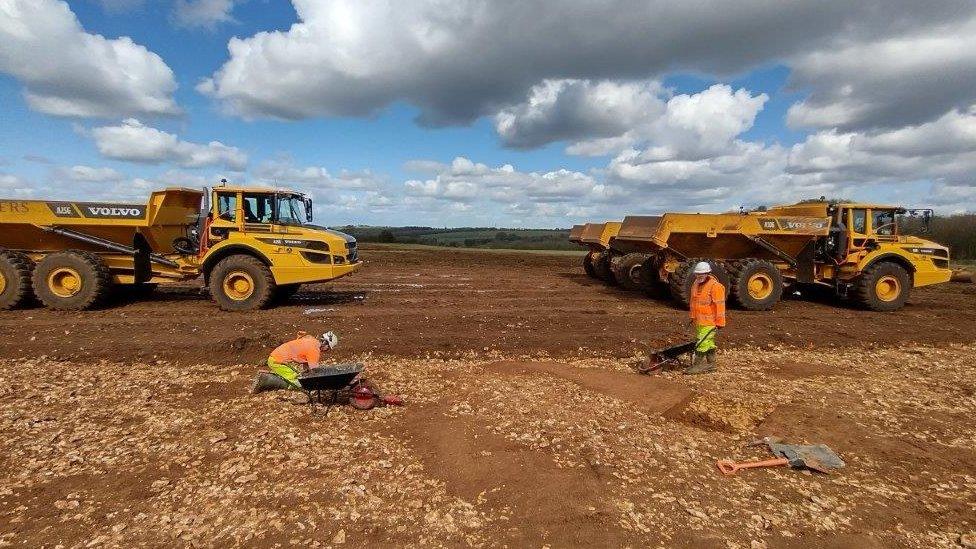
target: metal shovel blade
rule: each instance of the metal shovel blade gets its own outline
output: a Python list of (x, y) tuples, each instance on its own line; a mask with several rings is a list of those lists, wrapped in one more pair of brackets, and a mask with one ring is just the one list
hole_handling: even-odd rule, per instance
[(827, 446), (822, 444), (812, 445), (794, 445), (769, 442), (768, 447), (774, 455), (788, 459), (791, 467), (797, 468), (801, 467), (824, 473), (829, 473), (835, 469), (843, 468), (846, 464), (840, 457)]

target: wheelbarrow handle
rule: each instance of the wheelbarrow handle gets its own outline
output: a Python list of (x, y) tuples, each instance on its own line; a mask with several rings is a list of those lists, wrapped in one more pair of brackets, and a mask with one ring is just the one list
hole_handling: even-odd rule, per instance
[(744, 469), (781, 466), (790, 464), (789, 460), (785, 458), (778, 458), (767, 460), (735, 463), (729, 460), (719, 460), (716, 465), (722, 474), (727, 475), (735, 475), (739, 470)]

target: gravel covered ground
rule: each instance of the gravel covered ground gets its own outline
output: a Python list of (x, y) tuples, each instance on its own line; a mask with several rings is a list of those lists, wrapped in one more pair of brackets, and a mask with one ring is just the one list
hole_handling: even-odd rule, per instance
[[(344, 407), (313, 415), (298, 394), (246, 394), (255, 366), (0, 359), (0, 546), (41, 547), (229, 546), (339, 546), (610, 547), (951, 547), (973, 542), (976, 531), (976, 377), (973, 373), (975, 344), (948, 344), (835, 348), (740, 345), (722, 354), (719, 373), (691, 378), (671, 373), (652, 378), (634, 375), (623, 358), (549, 358), (545, 352), (514, 356), (480, 349), (457, 358), (412, 358), (360, 355), (377, 385), (406, 397), (408, 406), (360, 412)], [(847, 461), (847, 467), (831, 477), (784, 469), (755, 470), (724, 478), (715, 468), (717, 458), (756, 459), (768, 456), (743, 444), (768, 434), (794, 442), (827, 443)]]

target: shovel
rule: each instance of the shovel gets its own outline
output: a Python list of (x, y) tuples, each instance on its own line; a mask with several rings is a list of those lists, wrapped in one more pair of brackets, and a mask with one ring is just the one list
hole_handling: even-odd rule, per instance
[(797, 445), (783, 444), (770, 441), (766, 443), (774, 455), (779, 456), (775, 459), (737, 463), (727, 460), (719, 460), (716, 465), (721, 472), (726, 475), (735, 475), (739, 470), (753, 468), (773, 467), (789, 465), (794, 468), (801, 468), (828, 474), (833, 470), (844, 467), (844, 461), (826, 445)]

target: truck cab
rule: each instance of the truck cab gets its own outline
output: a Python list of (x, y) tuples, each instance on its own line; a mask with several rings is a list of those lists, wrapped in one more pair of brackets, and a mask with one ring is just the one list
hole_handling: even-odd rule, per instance
[[(309, 197), (299, 192), (281, 189), (230, 186), (223, 184), (210, 190), (208, 203), (203, 210), (208, 212), (200, 225), (200, 257), (205, 278), (215, 299), (226, 309), (251, 308), (247, 303), (254, 297), (256, 289), (264, 284), (245, 268), (226, 272), (221, 266), (230, 257), (244, 254), (260, 262), (270, 271), (277, 294), (291, 294), (302, 284), (330, 281), (353, 272), (361, 266), (356, 239), (349, 235), (313, 224), (313, 204)], [(220, 275), (213, 281), (214, 274)]]
[(874, 289), (879, 300), (884, 301), (886, 297), (900, 301), (910, 288), (946, 282), (951, 278), (948, 248), (934, 242), (904, 232), (903, 221), (913, 218), (920, 219), (922, 228), (926, 227), (931, 214), (931, 210), (911, 210), (901, 207), (873, 204), (851, 203), (841, 203), (831, 206), (829, 212), (832, 222), (830, 244), (832, 258), (838, 266), (837, 280), (842, 282), (871, 275), (873, 271), (883, 268), (893, 273), (879, 278)]

